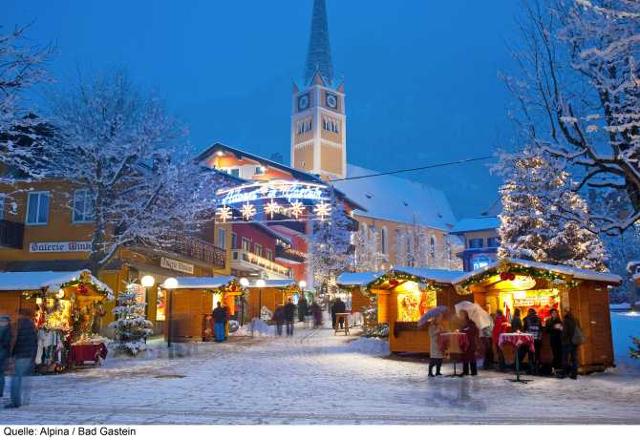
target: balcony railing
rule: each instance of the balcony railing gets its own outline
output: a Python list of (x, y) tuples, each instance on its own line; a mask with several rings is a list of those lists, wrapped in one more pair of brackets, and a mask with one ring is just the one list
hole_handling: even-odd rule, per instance
[(21, 249), (23, 247), (24, 229), (24, 224), (10, 221), (6, 220), (0, 220), (0, 247), (5, 247), (17, 249)]
[(306, 259), (304, 253), (295, 250), (281, 245), (276, 245), (275, 254), (276, 258), (281, 258), (300, 263), (304, 263)]
[(211, 265), (217, 268), (224, 268), (226, 260), (226, 250), (218, 247), (211, 243), (194, 237), (181, 237), (176, 240), (175, 245), (172, 249), (176, 253)]
[(234, 261), (242, 261), (258, 267), (285, 277), (291, 277), (291, 270), (288, 268), (258, 255), (242, 249), (236, 249), (232, 251)]

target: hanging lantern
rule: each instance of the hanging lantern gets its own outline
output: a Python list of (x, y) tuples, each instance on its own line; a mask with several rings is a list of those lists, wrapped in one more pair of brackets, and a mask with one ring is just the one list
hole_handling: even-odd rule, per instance
[(56, 295), (57, 300), (58, 299), (60, 299), (64, 298), (65, 294), (65, 293), (64, 289), (60, 288)]

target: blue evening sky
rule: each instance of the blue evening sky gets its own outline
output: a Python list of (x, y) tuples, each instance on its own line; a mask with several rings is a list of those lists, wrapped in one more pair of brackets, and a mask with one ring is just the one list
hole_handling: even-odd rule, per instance
[[(201, 150), (217, 140), (261, 155), (282, 154), (288, 164), (292, 82), (302, 76), (310, 28), (312, 0), (203, 0), (91, 1), (9, 0), (3, 5), (2, 26), (33, 23), (29, 36), (35, 43), (53, 42), (58, 49), (50, 69), (59, 83), (73, 79), (78, 69), (84, 72), (125, 67), (138, 84), (154, 90), (165, 99), (170, 110), (188, 126), (193, 149)], [(335, 76), (345, 78), (347, 97), (348, 160), (357, 165), (384, 171), (490, 154), (496, 146), (510, 147), (513, 129), (507, 113), (512, 101), (498, 74), (514, 69), (506, 44), (518, 36), (514, 19), (521, 2), (510, 0), (392, 0), (327, 0)], [(476, 164), (403, 174), (446, 191), (457, 217), (477, 215), (496, 200), (498, 180), (490, 175), (486, 164)]]

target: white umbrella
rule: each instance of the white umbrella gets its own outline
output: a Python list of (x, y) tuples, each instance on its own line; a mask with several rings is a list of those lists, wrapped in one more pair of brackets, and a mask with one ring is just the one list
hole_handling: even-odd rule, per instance
[(425, 326), (430, 320), (447, 312), (449, 308), (446, 306), (438, 306), (432, 309), (431, 309), (424, 314), (422, 316), (419, 320), (417, 324), (418, 328)]
[(456, 314), (460, 314), (460, 311), (465, 310), (468, 314), (470, 319), (476, 324), (479, 329), (482, 329), (491, 326), (492, 324), (491, 316), (483, 309), (478, 304), (467, 301), (462, 301), (455, 305)]

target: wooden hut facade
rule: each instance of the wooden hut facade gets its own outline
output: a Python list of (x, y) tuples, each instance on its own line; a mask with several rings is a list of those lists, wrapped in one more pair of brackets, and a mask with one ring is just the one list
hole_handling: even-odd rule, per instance
[(258, 287), (254, 283), (247, 288), (248, 292), (247, 302), (248, 310), (248, 318), (254, 318), (259, 316), (261, 308), (264, 310), (266, 308), (268, 312), (264, 318), (269, 319), (277, 307), (283, 305), (297, 293), (302, 293), (294, 279), (282, 279), (280, 280), (264, 280), (265, 285), (262, 288)]

